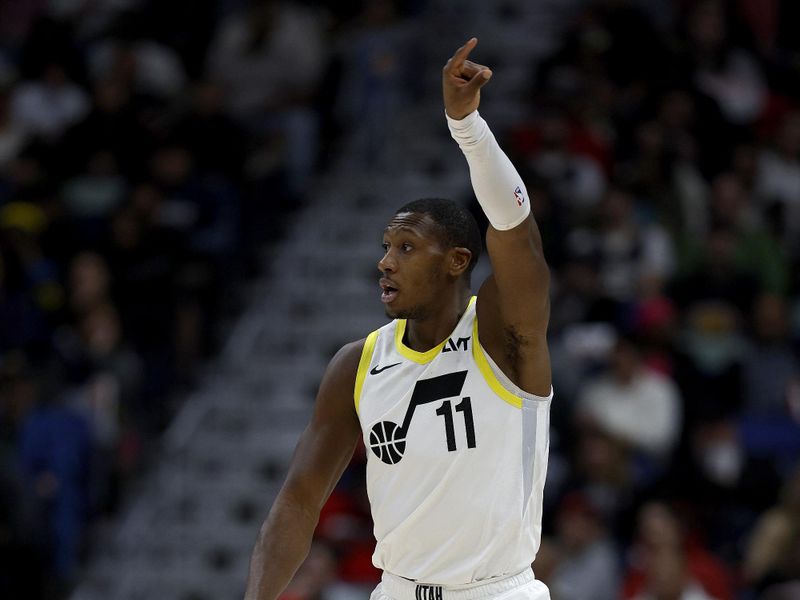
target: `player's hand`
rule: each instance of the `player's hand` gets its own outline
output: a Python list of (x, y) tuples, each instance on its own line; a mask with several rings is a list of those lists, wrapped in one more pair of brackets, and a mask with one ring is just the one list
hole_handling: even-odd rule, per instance
[(492, 75), (491, 71), (488, 67), (466, 60), (470, 53), (477, 44), (477, 38), (473, 37), (462, 46), (455, 53), (447, 62), (443, 69), (443, 95), (446, 113), (452, 118), (458, 120), (462, 119), (477, 109), (480, 102), (480, 90), (489, 80)]

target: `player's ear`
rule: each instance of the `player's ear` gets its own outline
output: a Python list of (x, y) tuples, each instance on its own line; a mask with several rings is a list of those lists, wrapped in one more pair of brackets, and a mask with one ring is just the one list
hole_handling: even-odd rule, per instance
[(461, 276), (467, 269), (472, 259), (472, 253), (469, 249), (462, 247), (454, 247), (449, 250), (448, 265), (449, 274), (455, 277)]

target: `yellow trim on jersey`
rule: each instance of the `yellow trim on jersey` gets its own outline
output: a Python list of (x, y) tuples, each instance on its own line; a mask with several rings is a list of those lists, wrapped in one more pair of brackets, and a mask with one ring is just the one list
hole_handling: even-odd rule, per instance
[(378, 330), (370, 333), (366, 339), (362, 351), (358, 367), (354, 390), (354, 400), (356, 413), (358, 414), (361, 393), (363, 386), (373, 354), (375, 345), (378, 335)]
[(406, 319), (399, 319), (395, 329), (395, 346), (399, 354), (408, 359), (420, 364), (426, 364), (435, 358), (444, 346), (449, 336), (436, 346), (425, 352), (419, 352), (407, 347), (403, 342), (407, 322)]
[(473, 323), (473, 357), (486, 382), (493, 391), (503, 400), (518, 409), (522, 409), (522, 399), (506, 389), (498, 379), (488, 361), (480, 344), (478, 336), (478, 321), (476, 316)]
[[(406, 346), (403, 342), (407, 321), (406, 319), (398, 319), (395, 331), (395, 346), (397, 351), (403, 356), (419, 364), (424, 364), (428, 363), (436, 357), (442, 349), (450, 336), (446, 338), (436, 346), (424, 352), (418, 352)], [(469, 302), (466, 311), (476, 302), (476, 296), (472, 296)]]

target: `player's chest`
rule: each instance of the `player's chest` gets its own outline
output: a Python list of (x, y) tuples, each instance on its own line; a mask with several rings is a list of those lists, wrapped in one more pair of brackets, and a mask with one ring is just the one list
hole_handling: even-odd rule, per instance
[(488, 446), (494, 447), (503, 442), (504, 433), (515, 416), (514, 409), (492, 394), (475, 363), (466, 356), (452, 356), (427, 368), (401, 363), (386, 370), (384, 378), (374, 380), (363, 394), (361, 418), (365, 444), (373, 456), (389, 466), (413, 459), (450, 461), (465, 454), (479, 455)]

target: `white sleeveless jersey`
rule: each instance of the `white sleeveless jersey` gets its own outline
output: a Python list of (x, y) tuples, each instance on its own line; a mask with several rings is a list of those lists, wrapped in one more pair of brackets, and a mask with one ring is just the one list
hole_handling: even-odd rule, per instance
[(403, 344), (406, 320), (395, 320), (367, 336), (355, 385), (355, 400), (367, 452), (367, 483), (377, 544), (372, 563), (382, 570), (412, 580), (443, 585), (460, 585), (514, 573), (530, 566), (538, 550), (541, 533), (542, 498), (549, 445), (549, 411), (552, 397), (531, 396), (514, 385), (479, 345), (474, 297), (449, 338), (428, 352), (415, 352)]

